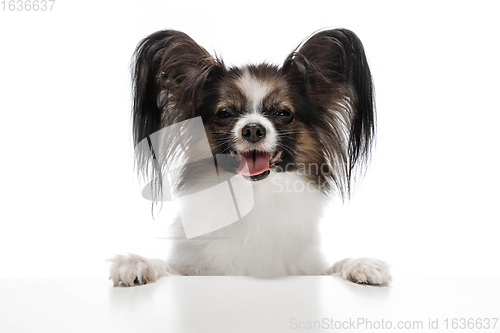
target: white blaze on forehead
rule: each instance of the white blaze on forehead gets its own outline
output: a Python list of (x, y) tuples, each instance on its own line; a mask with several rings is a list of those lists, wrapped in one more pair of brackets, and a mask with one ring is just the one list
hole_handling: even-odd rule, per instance
[(270, 92), (271, 88), (269, 84), (257, 78), (250, 73), (248, 69), (245, 69), (242, 76), (235, 82), (244, 94), (248, 101), (251, 108), (251, 113), (258, 113), (262, 107), (262, 103), (267, 94)]

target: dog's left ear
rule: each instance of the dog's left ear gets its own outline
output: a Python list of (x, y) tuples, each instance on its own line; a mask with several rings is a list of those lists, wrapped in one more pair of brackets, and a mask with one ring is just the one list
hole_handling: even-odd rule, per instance
[[(313, 35), (286, 58), (282, 71), (299, 95), (306, 99), (311, 107), (309, 117), (319, 119), (314, 125), (324, 136), (320, 138), (326, 147), (325, 154), (329, 157), (334, 169), (345, 168), (340, 177), (344, 179), (348, 189), (353, 168), (369, 156), (375, 129), (375, 111), (372, 80), (370, 71), (362, 43), (352, 31), (344, 29), (324, 30)], [(337, 186), (342, 181), (336, 178)]]

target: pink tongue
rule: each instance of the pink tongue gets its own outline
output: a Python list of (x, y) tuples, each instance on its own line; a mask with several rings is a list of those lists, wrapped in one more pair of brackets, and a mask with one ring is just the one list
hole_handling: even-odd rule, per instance
[(241, 159), (240, 164), (237, 170), (240, 173), (246, 176), (252, 176), (257, 175), (269, 170), (269, 154), (260, 152), (252, 151), (254, 152), (243, 153), (241, 154), (243, 158)]

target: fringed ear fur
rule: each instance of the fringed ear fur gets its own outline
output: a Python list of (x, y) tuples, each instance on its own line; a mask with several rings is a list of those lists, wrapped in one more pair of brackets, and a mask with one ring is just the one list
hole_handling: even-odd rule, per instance
[[(187, 35), (178, 31), (167, 30), (154, 33), (143, 40), (138, 46), (134, 54), (133, 87), (134, 96), (133, 103), (133, 121), (134, 143), (137, 144), (142, 140), (166, 125), (171, 124), (194, 117), (194, 102), (198, 96), (197, 93), (213, 71), (222, 69), (222, 64)], [(175, 109), (183, 111), (178, 113), (172, 109), (175, 103)]]
[(135, 51), (133, 61), (133, 133), (136, 167), (138, 174), (144, 178), (147, 182), (151, 181), (151, 194), (154, 199), (161, 197), (164, 170), (168, 159), (176, 154), (178, 145), (184, 144), (178, 135), (164, 133), (153, 135), (168, 126), (195, 117), (195, 112), (199, 107), (202, 92), (215, 73), (220, 73), (224, 67), (221, 61), (213, 58), (210, 54), (187, 35), (179, 31), (167, 30), (154, 33), (140, 42)]
[(357, 166), (362, 166), (369, 157), (375, 133), (375, 107), (374, 103), (372, 79), (362, 43), (353, 32), (345, 29), (336, 29), (318, 32), (307, 40), (285, 60), (282, 70), (296, 91), (307, 100), (310, 107), (311, 126), (317, 131), (319, 140), (323, 143), (326, 160), (331, 166), (331, 178), (341, 193), (349, 196), (354, 170)]

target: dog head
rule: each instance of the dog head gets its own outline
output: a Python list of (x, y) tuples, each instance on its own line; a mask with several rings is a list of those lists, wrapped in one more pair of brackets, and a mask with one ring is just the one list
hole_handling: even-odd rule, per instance
[(234, 161), (223, 167), (242, 174), (249, 180), (262, 181), (272, 172), (298, 172), (326, 192), (336, 189), (341, 195), (348, 194), (355, 167), (363, 164), (369, 156), (374, 135), (375, 117), (371, 75), (361, 42), (353, 32), (343, 29), (319, 31), (299, 45), (285, 60), (282, 66), (263, 64), (228, 69), (221, 60), (213, 56), (184, 33), (170, 30), (157, 32), (144, 39), (138, 46), (135, 53), (133, 77), (134, 91), (133, 126), (135, 145), (162, 128), (195, 117), (201, 117), (213, 156), (227, 154)]

